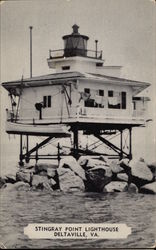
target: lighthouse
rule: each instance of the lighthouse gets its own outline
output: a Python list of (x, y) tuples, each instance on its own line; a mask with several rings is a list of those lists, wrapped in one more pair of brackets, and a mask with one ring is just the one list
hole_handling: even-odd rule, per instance
[[(55, 72), (47, 75), (37, 76), (9, 82), (2, 83), (2, 86), (7, 90), (10, 97), (12, 110), (7, 110), (6, 132), (9, 134), (18, 134), (20, 137), (20, 145), (19, 164), (23, 165), (24, 161), (29, 162), (30, 159), (40, 160), (38, 153), (39, 148), (46, 144), (54, 138), (61, 138), (72, 137), (73, 143), (71, 146), (71, 153), (77, 160), (80, 155), (88, 155), (95, 156), (99, 154), (87, 148), (83, 149), (79, 147), (79, 138), (84, 135), (93, 136), (107, 146), (111, 152), (107, 157), (115, 157), (121, 159), (125, 158), (132, 159), (132, 131), (134, 127), (141, 127), (146, 125), (149, 98), (137, 95), (151, 85), (148, 83), (126, 79), (121, 77), (121, 71), (122, 67), (120, 65), (106, 66), (102, 51), (98, 49), (98, 41), (95, 39), (95, 50), (89, 50), (87, 44), (90, 41), (88, 36), (80, 34), (78, 25), (73, 24), (71, 34), (63, 36), (64, 48), (57, 50), (50, 49), (47, 61), (49, 68), (55, 70)], [(30, 149), (29, 146), (29, 136), (36, 136), (45, 137), (42, 142)], [(119, 144), (117, 145), (108, 140), (110, 135), (114, 135), (118, 138)], [(23, 141), (26, 137), (26, 153), (23, 152)], [(58, 160), (62, 157), (60, 153), (58, 143)], [(124, 148), (125, 140), (124, 133), (126, 133), (126, 141), (127, 149)]]

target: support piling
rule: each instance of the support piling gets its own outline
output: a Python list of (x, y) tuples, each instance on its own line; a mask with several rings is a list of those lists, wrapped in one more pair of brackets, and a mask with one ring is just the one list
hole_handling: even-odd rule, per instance
[(24, 165), (23, 160), (23, 138), (21, 134), (20, 137), (20, 154), (19, 158), (20, 162), (19, 160), (19, 165), (22, 166)]

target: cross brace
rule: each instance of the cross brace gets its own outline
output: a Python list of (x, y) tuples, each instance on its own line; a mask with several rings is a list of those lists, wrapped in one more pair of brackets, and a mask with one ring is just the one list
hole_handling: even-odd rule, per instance
[[(96, 137), (108, 146), (117, 153), (120, 154), (121, 154), (121, 149), (112, 143), (107, 140), (103, 137), (98, 134), (94, 134), (95, 138)], [(126, 155), (127, 157), (128, 155), (128, 154), (122, 150), (122, 153)]]
[(23, 160), (25, 157), (29, 157), (32, 153), (36, 151), (41, 147), (50, 141), (53, 137), (51, 136), (47, 138), (40, 143), (38, 144), (30, 150), (25, 154), (22, 155)]

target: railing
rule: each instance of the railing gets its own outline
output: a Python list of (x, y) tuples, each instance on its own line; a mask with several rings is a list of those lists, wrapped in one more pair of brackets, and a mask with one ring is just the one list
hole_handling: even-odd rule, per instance
[(101, 119), (107, 118), (107, 119), (111, 118), (112, 119), (130, 119), (134, 118), (138, 119), (146, 117), (145, 116), (145, 110), (133, 110), (131, 114), (126, 110), (120, 109), (114, 109), (114, 110), (106, 108), (100, 108), (82, 107), (78, 107), (77, 112), (77, 116), (80, 117), (86, 117), (86, 118), (90, 117), (98, 119), (98, 118)]
[(98, 59), (102, 59), (102, 51), (87, 50), (81, 49), (77, 49), (77, 48), (75, 49), (65, 49), (53, 50), (49, 50), (49, 59), (61, 58), (66, 57), (81, 56), (85, 57)]
[[(46, 120), (50, 121), (57, 120), (61, 121), (70, 119), (89, 118), (93, 118), (98, 120), (109, 119), (116, 119), (120, 120), (124, 119), (128, 120), (133, 119), (144, 119), (145, 117), (145, 110), (133, 110), (131, 114), (128, 111), (120, 109), (116, 110), (111, 110), (107, 108), (98, 108), (88, 107), (84, 107), (77, 105), (79, 106), (71, 106), (67, 113), (67, 110), (62, 113), (64, 114), (55, 114), (48, 116), (43, 117), (43, 119), (39, 121), (44, 123)], [(21, 120), (26, 121), (31, 120), (38, 120), (39, 118), (37, 113), (37, 115), (29, 109), (29, 116), (25, 109), (25, 116), (19, 117), (19, 115), (16, 116), (16, 113), (11, 110), (6, 110), (7, 114), (7, 121), (15, 122)]]

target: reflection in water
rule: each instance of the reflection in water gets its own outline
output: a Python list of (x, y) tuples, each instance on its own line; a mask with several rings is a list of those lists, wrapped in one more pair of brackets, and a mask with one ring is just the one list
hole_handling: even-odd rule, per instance
[[(154, 228), (156, 224), (154, 216), (155, 210), (155, 196), (151, 195), (120, 193), (105, 194), (72, 192), (68, 193), (57, 191), (51, 193), (32, 191), (27, 192), (23, 191), (16, 191), (8, 192), (4, 188), (1, 195), (1, 216), (0, 218), (2, 227), (1, 234), (1, 242), (8, 248), (50, 248), (60, 248), (66, 247), (70, 248), (75, 247), (103, 248), (110, 247), (121, 247), (125, 248), (130, 247), (149, 247), (153, 246), (155, 237), (154, 232), (156, 232)], [(30, 240), (23, 233), (24, 228), (30, 223), (125, 223), (132, 228), (132, 234), (127, 239), (113, 240), (42, 240)]]

